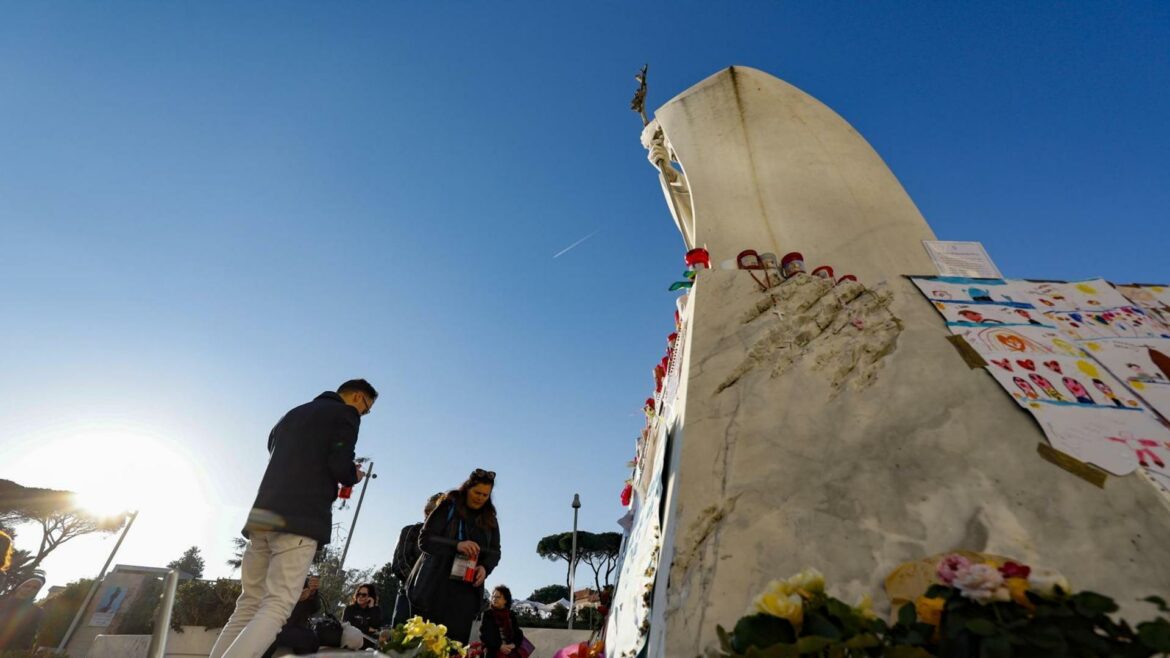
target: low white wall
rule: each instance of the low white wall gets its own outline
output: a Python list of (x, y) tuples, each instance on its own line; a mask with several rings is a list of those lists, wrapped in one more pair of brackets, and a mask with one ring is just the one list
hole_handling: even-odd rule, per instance
[[(197, 626), (186, 626), (182, 633), (169, 630), (165, 654), (167, 658), (205, 658), (209, 653), (219, 633), (219, 629), (209, 631)], [(150, 635), (98, 635), (84, 658), (146, 658), (149, 647)], [(526, 629), (525, 634), (535, 647), (533, 658), (550, 658), (563, 647), (589, 639), (590, 631), (554, 629)], [(329, 654), (352, 653), (341, 650), (329, 650)], [(474, 628), (472, 638), (478, 637), (478, 629)]]

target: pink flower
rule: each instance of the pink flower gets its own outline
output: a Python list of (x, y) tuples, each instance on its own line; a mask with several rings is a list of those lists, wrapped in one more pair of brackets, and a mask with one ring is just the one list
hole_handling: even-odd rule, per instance
[(1004, 578), (1020, 578), (1027, 579), (1031, 572), (1031, 567), (1012, 561), (1007, 561), (999, 570), (1001, 574)]
[(995, 601), (1010, 601), (1010, 592), (1005, 585), (1003, 576), (997, 569), (990, 565), (984, 564), (975, 564), (958, 569), (953, 578), (953, 586), (959, 590), (962, 596), (983, 604)]
[(947, 585), (952, 585), (954, 581), (956, 574), (959, 570), (971, 566), (970, 560), (958, 554), (952, 554), (945, 557), (939, 564), (937, 570), (937, 574), (941, 582)]

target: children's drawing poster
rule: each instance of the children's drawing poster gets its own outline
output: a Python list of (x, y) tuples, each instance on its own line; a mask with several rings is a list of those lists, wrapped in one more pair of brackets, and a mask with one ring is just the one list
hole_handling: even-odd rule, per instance
[(1116, 289), (1133, 303), (1143, 308), (1147, 313), (1161, 321), (1165, 325), (1170, 326), (1170, 286), (1158, 284), (1130, 284), (1128, 285), (1117, 285)]
[(1135, 394), (1139, 396), (1151, 407), (1165, 418), (1170, 418), (1170, 339), (1160, 338), (1145, 338), (1133, 339), (1113, 338), (1086, 341), (1081, 344), (1091, 355), (1119, 379)]
[(661, 547), (661, 520), (660, 511), (663, 492), (663, 468), (668, 441), (666, 427), (663, 422), (656, 438), (649, 485), (643, 500), (641, 492), (635, 493), (640, 499), (635, 507), (633, 524), (624, 548), (606, 629), (607, 645), (636, 655), (645, 643), (650, 614), (649, 600), (655, 579)]
[[(1134, 391), (1083, 350), (1085, 346), (1050, 324), (1052, 313), (1076, 313), (1078, 303), (1098, 306), (1127, 301), (1105, 282), (1089, 282), (1082, 286), (1047, 282), (926, 277), (911, 278), (946, 320), (951, 332), (962, 337), (985, 359), (987, 371), (1015, 401), (1033, 415), (1054, 448), (1120, 476), (1134, 471), (1140, 463), (1131, 450), (1114, 439), (1122, 435), (1141, 435), (1149, 440), (1170, 440), (1170, 431), (1161, 425)], [(1042, 313), (1029, 299), (1045, 299), (1049, 308), (1062, 310)]]
[(1170, 331), (1157, 317), (1152, 316), (1102, 278), (1069, 283), (1046, 281), (1010, 280), (1004, 282), (1008, 289), (1004, 294), (1016, 300), (1030, 303), (1052, 324), (1071, 337), (1081, 340), (1110, 337), (1170, 337)]

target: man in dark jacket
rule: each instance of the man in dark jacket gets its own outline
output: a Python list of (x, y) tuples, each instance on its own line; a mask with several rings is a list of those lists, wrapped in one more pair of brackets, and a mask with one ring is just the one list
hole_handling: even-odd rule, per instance
[[(423, 523), (420, 522), (402, 527), (394, 554), (391, 567), (399, 585), (399, 591), (396, 597), (395, 607), (390, 621), (392, 626), (405, 622), (410, 616), (410, 604), (405, 589), (411, 570), (421, 554), (421, 550), (418, 545), (419, 536)], [(433, 495), (428, 499), (424, 508), (424, 520), (437, 506), (444, 496), (443, 491)]]
[(369, 412), (378, 394), (367, 381), (359, 379), (345, 382), (334, 392), (324, 392), (315, 399), (288, 412), (273, 429), (268, 440), (269, 462), (243, 533), (248, 539), (241, 568), (241, 593), (233, 613), (211, 651), (210, 658), (258, 658), (271, 645), (295, 605), (316, 550), (329, 542), (332, 524), (332, 506), (340, 486), (353, 486), (365, 475), (354, 460), (360, 417)]

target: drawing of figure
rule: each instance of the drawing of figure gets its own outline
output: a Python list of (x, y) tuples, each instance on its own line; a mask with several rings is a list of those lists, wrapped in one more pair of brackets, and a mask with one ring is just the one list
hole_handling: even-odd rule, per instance
[(971, 322), (977, 324), (1004, 324), (1002, 321), (986, 318), (980, 313), (969, 309), (965, 309), (958, 312), (958, 315)]
[(1029, 379), (1046, 394), (1053, 399), (1059, 401), (1066, 401), (1064, 397), (1060, 394), (1050, 381), (1036, 373), (1029, 374)]
[(980, 288), (972, 287), (967, 290), (968, 294), (973, 301), (985, 301), (989, 302), (993, 301), (989, 291)]
[(1027, 350), (1027, 344), (1022, 338), (1014, 334), (997, 334), (996, 337), (999, 342), (1011, 351), (1024, 352)]
[(1021, 309), (1017, 309), (1014, 311), (1029, 323), (1029, 324), (1038, 326), (1042, 326), (1043, 323), (1036, 320), (1031, 316), (1027, 310)]
[(1157, 380), (1156, 377), (1145, 371), (1143, 367), (1139, 364), (1133, 363), (1126, 363), (1127, 367), (1131, 370), (1132, 374), (1131, 379), (1135, 379), (1139, 381), (1148, 382), (1153, 382)]
[[(1122, 437), (1109, 437), (1109, 440), (1125, 444), (1134, 450), (1141, 466), (1145, 467), (1149, 467), (1151, 461), (1162, 469), (1166, 467), (1165, 461), (1152, 449), (1161, 448), (1159, 442), (1151, 439), (1135, 438), (1130, 432), (1122, 432)], [(1131, 446), (1131, 442), (1136, 443), (1137, 447)]]
[(1112, 388), (1099, 379), (1092, 379), (1094, 386), (1116, 406), (1122, 408), (1125, 406), (1112, 390)]
[(1088, 392), (1078, 380), (1064, 375), (1062, 381), (1065, 387), (1076, 400), (1079, 404), (1094, 404), (1095, 402)]
[(1029, 399), (1038, 399), (1039, 396), (1033, 387), (1025, 380), (1018, 376), (1013, 378), (1013, 380), (1016, 385), (1024, 394)]

